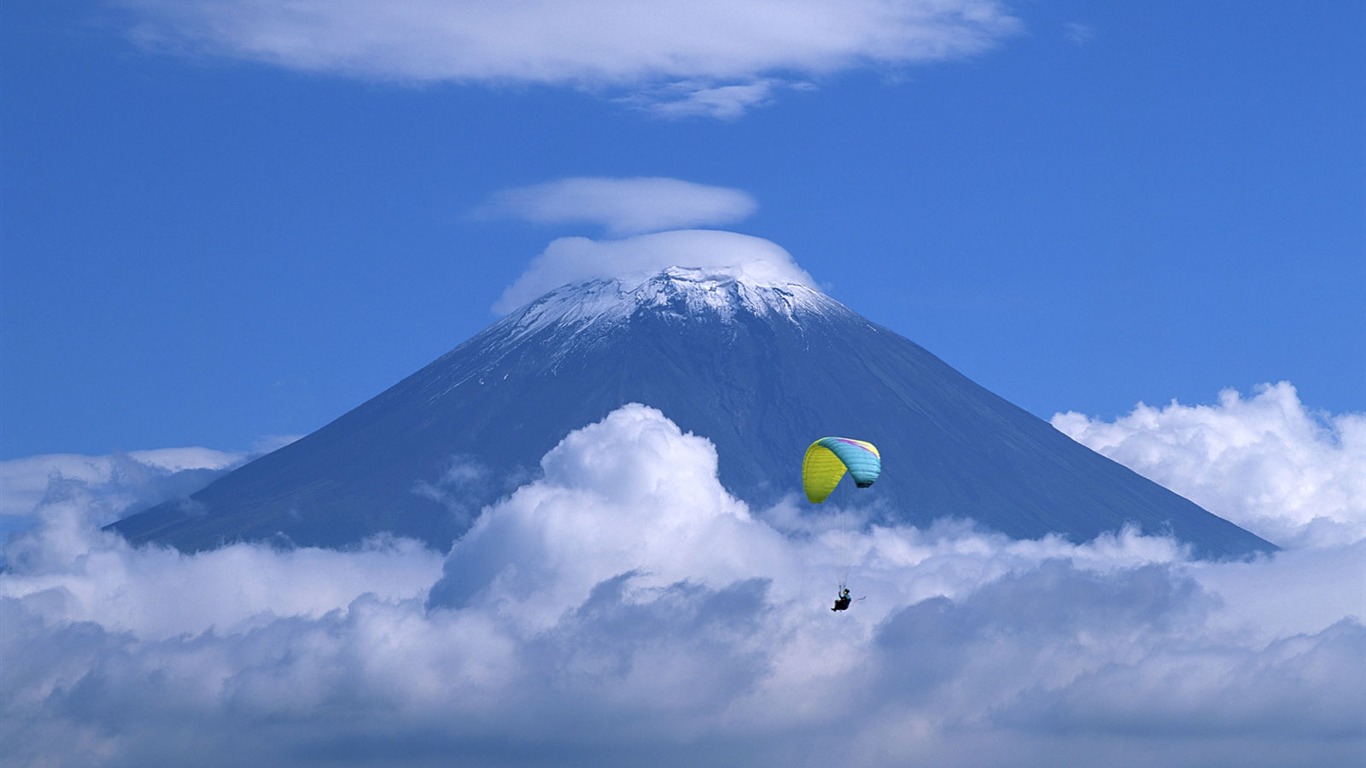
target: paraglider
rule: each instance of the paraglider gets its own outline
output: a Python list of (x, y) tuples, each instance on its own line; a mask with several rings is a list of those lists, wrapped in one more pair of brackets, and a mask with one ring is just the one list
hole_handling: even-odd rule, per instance
[(846, 473), (851, 474), (858, 488), (867, 488), (877, 480), (881, 471), (880, 455), (877, 448), (869, 442), (840, 437), (823, 437), (808, 446), (803, 462), (802, 471), (803, 490), (811, 503), (822, 503), (832, 492)]
[[(826, 500), (846, 474), (850, 474), (858, 488), (869, 488), (881, 474), (881, 459), (877, 448), (869, 442), (840, 437), (822, 437), (809, 446), (803, 459), (802, 472), (803, 489), (810, 503), (819, 504)], [(831, 611), (846, 611), (854, 601), (848, 588), (841, 584), (839, 594)]]

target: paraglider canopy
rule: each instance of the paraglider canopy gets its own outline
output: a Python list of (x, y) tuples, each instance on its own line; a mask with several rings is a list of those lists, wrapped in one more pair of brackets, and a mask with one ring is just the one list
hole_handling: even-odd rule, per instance
[(876, 447), (869, 442), (840, 437), (823, 437), (811, 444), (807, 450), (803, 461), (802, 474), (803, 490), (811, 503), (821, 503), (830, 495), (846, 473), (850, 474), (859, 488), (870, 487), (879, 477), (881, 468), (880, 455)]

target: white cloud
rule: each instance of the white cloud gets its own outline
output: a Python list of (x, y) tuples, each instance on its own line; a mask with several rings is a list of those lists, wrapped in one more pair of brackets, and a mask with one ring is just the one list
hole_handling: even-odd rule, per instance
[(601, 278), (645, 279), (669, 267), (722, 268), (761, 284), (814, 284), (812, 278), (798, 266), (787, 251), (769, 240), (730, 232), (707, 230), (677, 230), (613, 240), (597, 241), (580, 237), (561, 238), (553, 241), (505, 291), (494, 307), (495, 312), (508, 312), (554, 289), (567, 284)]
[(1275, 543), (1291, 547), (1336, 545), (1366, 539), (1366, 414), (1319, 415), (1306, 408), (1289, 382), (1260, 386), (1253, 397), (1245, 399), (1232, 389), (1220, 393), (1218, 406), (1170, 404), (1162, 409), (1140, 403), (1131, 414), (1109, 422), (1072, 412), (1054, 415), (1052, 424), (1070, 437)]
[(85, 516), (95, 498), (87, 491), (78, 491), (46, 507), (42, 524), (6, 547), (13, 573), (0, 582), (0, 597), (43, 595), (45, 599), (31, 602), (32, 613), (44, 621), (59, 623), (74, 615), (114, 632), (129, 633), (143, 640), (158, 641), (212, 631), (233, 632), (262, 621), (294, 616), (317, 617), (345, 607), (360, 595), (370, 593), (389, 598), (422, 598), (439, 570), (441, 557), (410, 541), (376, 539), (354, 553), (315, 549), (275, 550), (263, 545), (238, 544), (190, 556), (162, 547), (133, 548), (118, 535), (97, 530)]
[[(1176, 765), (1352, 764), (1366, 748), (1366, 600), (1358, 585), (1365, 544), (1294, 551), (1243, 563), (1189, 563), (1174, 542), (1123, 531), (1078, 547), (1059, 538), (1015, 542), (953, 522), (927, 530), (862, 525), (840, 510), (749, 510), (718, 485), (714, 448), (645, 406), (631, 406), (570, 435), (543, 459), (544, 475), (490, 510), (446, 558), (402, 542), (376, 543), (358, 552), (280, 551), (245, 545), (191, 555), (129, 545), (93, 530), (81, 516), (94, 500), (74, 495), (45, 505), (43, 527), (10, 545), (15, 567), (0, 576), (0, 738), (16, 763), (158, 765), (194, 754), (200, 764), (446, 765), (453, 755), (472, 765), (756, 764), (877, 766), (915, 761), (969, 766), (1121, 763)], [(828, 610), (836, 583), (844, 578), (864, 600), (842, 615)]]
[(73, 454), (55, 454), (0, 461), (0, 515), (30, 515), (43, 499), (52, 480), (59, 477), (101, 487), (107, 499), (118, 487), (130, 502), (146, 494), (139, 488), (159, 479), (166, 479), (178, 473), (217, 472), (229, 469), (246, 460), (247, 454), (193, 447), (132, 452), (107, 456), (93, 456)]
[[(199, 447), (146, 450), (102, 456), (71, 454), (54, 454), (0, 461), (0, 549), (15, 534), (32, 526), (36, 520), (36, 511), (41, 505), (58, 503), (73, 493), (83, 493), (88, 499), (84, 513), (98, 524), (113, 522), (134, 508), (147, 508), (165, 501), (189, 496), (240, 464), (291, 442), (296, 437), (276, 436), (264, 439), (250, 452), (228, 452)], [(6, 561), (0, 556), (0, 568)]]
[(783, 83), (773, 79), (766, 78), (747, 83), (714, 86), (695, 82), (677, 82), (664, 88), (644, 92), (624, 100), (628, 103), (636, 104), (660, 117), (679, 119), (693, 117), (709, 117), (721, 120), (735, 120), (741, 118), (750, 109), (771, 103), (774, 93)]
[(596, 585), (631, 572), (633, 590), (656, 590), (692, 578), (709, 587), (722, 587), (740, 580), (771, 575), (783, 548), (778, 532), (751, 519), (744, 504), (729, 496), (716, 481), (716, 452), (706, 439), (684, 434), (655, 409), (631, 404), (569, 436), (543, 458), (544, 479), (519, 489), (507, 502), (487, 511), (452, 549), (444, 579), (433, 590), (432, 601), (465, 606), (475, 600), (498, 603), (505, 614), (522, 616), (535, 626), (552, 626), (564, 612), (582, 604)]
[(479, 214), (507, 216), (544, 224), (589, 223), (603, 226), (609, 235), (618, 236), (672, 229), (730, 224), (751, 216), (758, 207), (753, 197), (741, 190), (704, 185), (675, 179), (654, 177), (622, 178), (579, 177), (565, 179), (498, 192)]
[[(256, 61), (292, 69), (405, 82), (540, 83), (598, 90), (634, 89), (649, 103), (711, 104), (710, 113), (727, 118), (765, 99), (755, 95), (781, 76), (826, 74), (864, 67), (884, 67), (973, 56), (1021, 30), (1021, 24), (996, 0), (719, 0), (639, 3), (632, 0), (533, 0), (515, 3), (478, 0), (413, 0), (379, 3), (360, 0), (108, 0), (126, 13), (132, 37), (151, 47)], [(663, 95), (656, 86), (679, 85), (686, 93), (678, 97)]]

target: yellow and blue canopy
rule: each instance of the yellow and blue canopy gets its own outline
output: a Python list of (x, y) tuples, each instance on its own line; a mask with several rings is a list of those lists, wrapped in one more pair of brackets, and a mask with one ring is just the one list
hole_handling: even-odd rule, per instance
[(850, 474), (858, 487), (865, 488), (873, 484), (881, 473), (880, 455), (876, 447), (869, 442), (840, 437), (824, 437), (811, 444), (804, 457), (802, 471), (803, 490), (811, 503), (821, 503), (830, 495), (846, 473)]

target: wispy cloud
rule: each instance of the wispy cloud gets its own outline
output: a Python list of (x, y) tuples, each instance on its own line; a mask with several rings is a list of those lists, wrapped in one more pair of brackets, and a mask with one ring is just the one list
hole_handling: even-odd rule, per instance
[(1095, 36), (1095, 29), (1090, 25), (1077, 22), (1064, 23), (1064, 35), (1067, 40), (1077, 46), (1083, 46), (1092, 42)]
[(643, 108), (659, 117), (676, 119), (695, 117), (707, 117), (723, 120), (734, 120), (743, 117), (750, 109), (772, 103), (776, 92), (782, 87), (797, 89), (803, 87), (770, 78), (765, 78), (738, 84), (715, 85), (704, 82), (675, 82), (659, 88), (644, 90), (621, 101)]
[[(278, 436), (263, 440), (249, 452), (230, 452), (198, 447), (145, 450), (102, 456), (71, 454), (52, 454), (0, 461), (0, 548), (15, 533), (26, 529), (34, 523), (37, 510), (43, 505), (55, 503), (73, 493), (78, 493), (89, 499), (83, 515), (96, 524), (110, 523), (134, 509), (144, 509), (164, 501), (185, 497), (199, 490), (220, 476), (251, 459), (282, 446), (297, 438)], [(0, 568), (7, 562), (0, 555)]]
[[(251, 60), (299, 70), (405, 82), (540, 83), (616, 93), (637, 92), (648, 108), (732, 117), (765, 99), (758, 95), (776, 81), (867, 67), (943, 60), (977, 55), (1020, 30), (1020, 23), (996, 0), (757, 0), (741, 3), (718, 0), (635, 2), (631, 0), (533, 0), (515, 3), (474, 0), (409, 0), (379, 3), (355, 0), (107, 0), (125, 12), (131, 36), (154, 48)], [(683, 93), (670, 95), (654, 88), (681, 84)]]
[(178, 448), (135, 452), (105, 456), (58, 454), (37, 456), (0, 462), (0, 515), (30, 515), (54, 486), (54, 481), (75, 481), (99, 490), (101, 498), (117, 507), (182, 493), (186, 487), (204, 483), (209, 478), (243, 463), (249, 456), (244, 453), (219, 451), (205, 448)]
[[(717, 483), (715, 449), (650, 408), (633, 405), (566, 437), (542, 462), (543, 476), (488, 510), (446, 558), (405, 542), (375, 542), (359, 552), (287, 551), (245, 544), (193, 555), (126, 544), (83, 519), (96, 498), (75, 493), (46, 502), (41, 526), (10, 545), (14, 567), (0, 577), (0, 739), (16, 763), (171, 764), (192, 753), (201, 764), (445, 765), (453, 755), (480, 765), (779, 764), (873, 766), (918, 761), (953, 765), (1092, 764), (1124, 754), (1135, 765), (1351, 764), (1366, 748), (1366, 603), (1358, 584), (1366, 543), (1290, 551), (1243, 563), (1188, 562), (1175, 542), (1122, 531), (1079, 546), (1058, 538), (1014, 542), (958, 523), (930, 529), (857, 525), (835, 511), (749, 510)], [(865, 599), (844, 615), (828, 610), (833, 588), (843, 578)]]
[(659, 177), (611, 178), (599, 177), (575, 177), (500, 191), (475, 213), (480, 216), (517, 218), (544, 224), (588, 223), (602, 227), (611, 237), (672, 229), (729, 224), (751, 216), (759, 207), (753, 197), (742, 190)]

